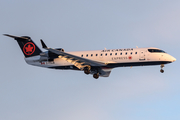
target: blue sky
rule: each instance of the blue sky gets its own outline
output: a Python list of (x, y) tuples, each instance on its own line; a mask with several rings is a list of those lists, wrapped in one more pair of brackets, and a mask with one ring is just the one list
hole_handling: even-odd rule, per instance
[(65, 51), (98, 50), (106, 48), (109, 49), (122, 48), (147, 47), (158, 47), (175, 57), (177, 61), (171, 64), (166, 65), (164, 69), (166, 73), (162, 74), (159, 72), (160, 66), (139, 67), (127, 68), (119, 68), (113, 69), (109, 78), (101, 78), (97, 80), (93, 79), (91, 75), (86, 75), (82, 72), (76, 71), (64, 71), (41, 68), (27, 65), (23, 59), (23, 55), (17, 44), (13, 39), (0, 35), (1, 42), (0, 47), (1, 62), (0, 63), (0, 120), (40, 120), (38, 119), (48, 120), (117, 120), (121, 119), (126, 120), (180, 120), (180, 87), (179, 64), (180, 26), (180, 1), (176, 0), (153, 0), (149, 1), (139, 0), (97, 0), (75, 0), (77, 1), (69, 0), (64, 1), (58, 0), (49, 1), (21, 0), (0, 0), (0, 34), (10, 34), (19, 36), (28, 35), (40, 46), (40, 39), (44, 40), (48, 46), (56, 48), (60, 47), (65, 49)]

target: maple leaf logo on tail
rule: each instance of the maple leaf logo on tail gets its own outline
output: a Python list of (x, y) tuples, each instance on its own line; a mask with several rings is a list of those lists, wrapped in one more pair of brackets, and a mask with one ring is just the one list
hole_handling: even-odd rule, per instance
[(26, 52), (32, 52), (33, 47), (30, 46), (32, 45), (28, 45), (26, 48), (25, 46)]
[(31, 42), (29, 42), (25, 44), (23, 48), (23, 50), (24, 54), (28, 55), (32, 55), (33, 54), (35, 50), (35, 45)]

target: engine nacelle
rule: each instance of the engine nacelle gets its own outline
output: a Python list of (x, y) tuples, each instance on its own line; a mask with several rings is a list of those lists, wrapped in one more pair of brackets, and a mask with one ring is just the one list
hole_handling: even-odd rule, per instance
[[(52, 52), (48, 51), (40, 53), (40, 57), (41, 55), (40, 60), (41, 61), (48, 61), (46, 60), (51, 61), (55, 60), (54, 59), (54, 58), (58, 58), (59, 55), (56, 54)], [(56, 50), (58, 50), (62, 52), (64, 52), (64, 49), (60, 48), (56, 48)]]
[(40, 61), (47, 61), (49, 58), (48, 51), (40, 53)]
[(64, 49), (62, 48), (55, 48), (55, 49), (60, 51), (63, 52), (64, 52)]

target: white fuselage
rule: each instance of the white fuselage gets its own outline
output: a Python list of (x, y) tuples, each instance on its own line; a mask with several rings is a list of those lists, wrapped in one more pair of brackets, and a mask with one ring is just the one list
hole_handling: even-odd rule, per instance
[[(175, 61), (176, 59), (170, 55), (166, 53), (162, 52), (149, 52), (148, 49), (156, 49), (158, 48), (154, 48), (150, 47), (152, 48), (139, 48), (121, 49), (102, 50), (92, 51), (85, 51), (71, 52), (67, 52), (67, 53), (88, 59), (95, 61), (100, 62), (107, 64), (107, 67), (112, 68), (116, 67), (129, 66), (133, 66), (152, 65), (156, 65), (170, 63)], [(44, 60), (39, 62), (40, 56), (35, 56), (31, 57), (25, 58), (26, 62), (29, 64), (42, 67), (54, 68), (57, 66), (62, 67), (63, 70), (63, 66), (72, 66), (68, 68), (71, 69), (73, 65), (69, 62), (60, 58), (56, 58), (52, 61), (48, 61)]]

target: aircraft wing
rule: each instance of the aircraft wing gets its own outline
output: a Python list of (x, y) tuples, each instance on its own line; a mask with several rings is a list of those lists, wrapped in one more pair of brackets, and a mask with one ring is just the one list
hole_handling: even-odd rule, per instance
[(64, 60), (66, 60), (66, 61), (71, 63), (78, 68), (82, 70), (84, 67), (91, 66), (106, 66), (106, 64), (101, 62), (91, 60), (87, 59), (71, 54), (61, 51), (51, 48), (48, 48), (42, 40), (41, 41), (42, 46), (45, 50), (46, 49), (51, 52), (60, 56), (58, 57), (61, 58)]

